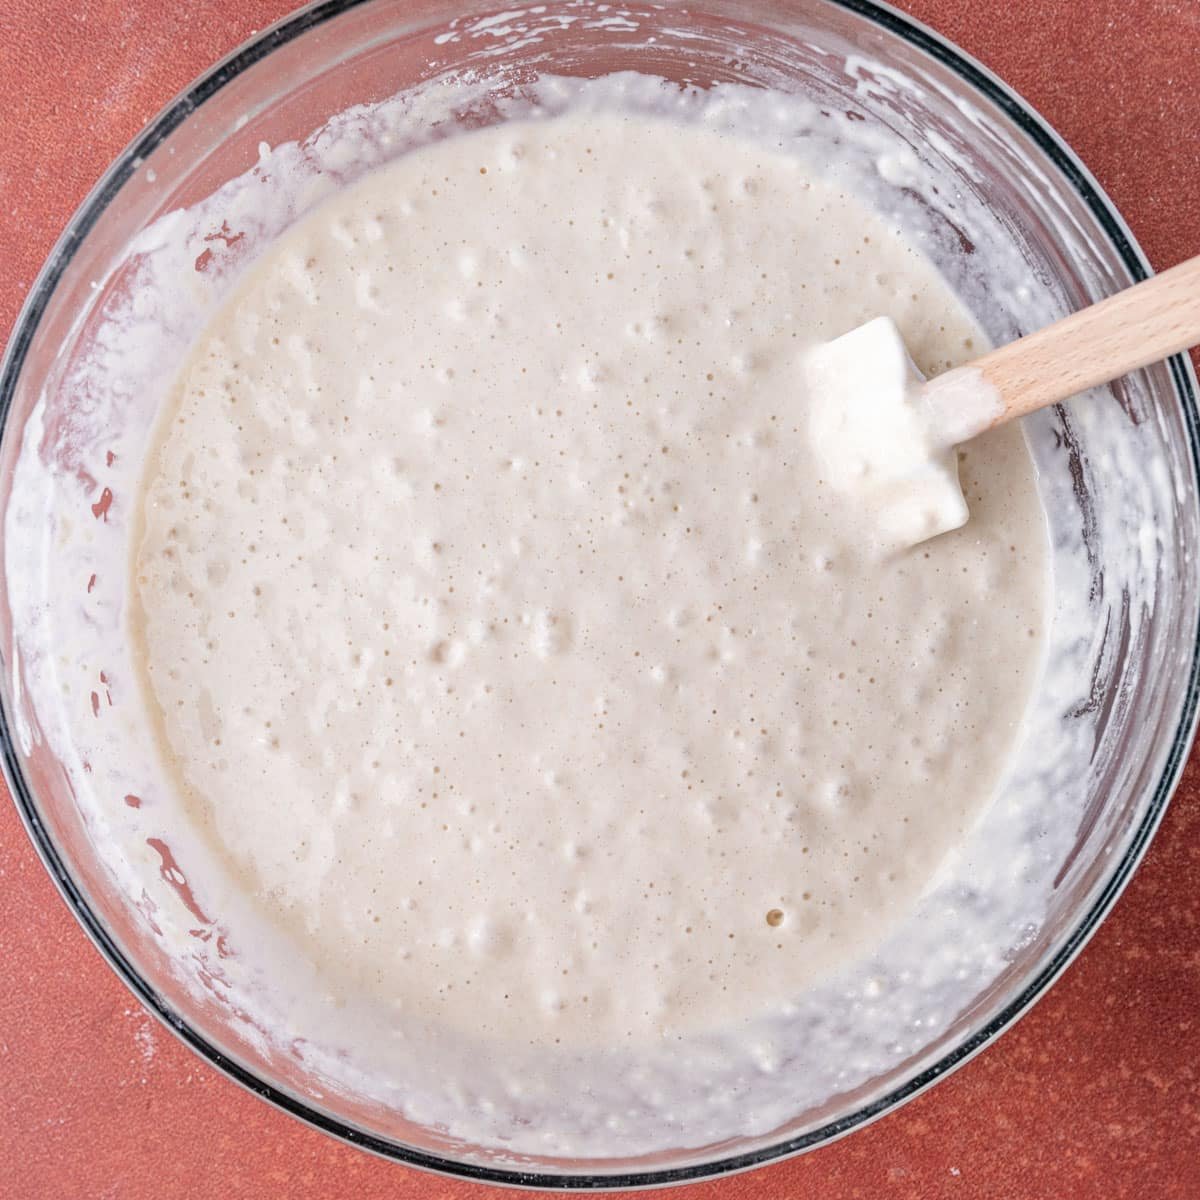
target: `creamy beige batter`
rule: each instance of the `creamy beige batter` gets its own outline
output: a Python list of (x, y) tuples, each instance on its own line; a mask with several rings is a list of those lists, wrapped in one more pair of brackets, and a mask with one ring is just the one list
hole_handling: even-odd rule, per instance
[(932, 266), (886, 222), (787, 156), (715, 131), (642, 116), (581, 114), (475, 132), (427, 146), (335, 196), (270, 249), (204, 334), (180, 379), (147, 467), (133, 628), (164, 749), (192, 815), (299, 954), (319, 964), (334, 995), (362, 997), (510, 1041), (604, 1044), (719, 1027), (783, 1010), (814, 980), (873, 947), (908, 910), (994, 791), (1038, 668), (1047, 570), (1044, 526), (1021, 433), (1005, 429), (971, 446), (960, 466), (971, 522), (905, 555), (883, 555), (864, 515), (826, 482), (809, 438), (801, 361), (807, 348), (887, 312), (926, 373), (979, 352), (982, 336)]

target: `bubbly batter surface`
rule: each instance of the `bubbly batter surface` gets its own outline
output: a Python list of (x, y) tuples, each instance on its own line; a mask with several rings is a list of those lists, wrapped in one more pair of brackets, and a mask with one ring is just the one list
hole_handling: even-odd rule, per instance
[(496, 1037), (539, 1043), (608, 1044), (721, 1027), (779, 1011), (822, 974), (871, 949), (908, 910), (994, 791), (1035, 677), (1041, 645), (1047, 552), (1029, 457), (1015, 428), (973, 443), (960, 466), (971, 522), (905, 555), (883, 555), (858, 511), (825, 483), (807, 432), (802, 353), (882, 312), (893, 316), (926, 373), (981, 350), (981, 334), (932, 266), (889, 223), (788, 156), (713, 130), (642, 116), (578, 114), (455, 136), (413, 153), (333, 197), (268, 251), (203, 336), (181, 377), (147, 468), (134, 619), (148, 699), (188, 810), (298, 953), (319, 963), (331, 989)]

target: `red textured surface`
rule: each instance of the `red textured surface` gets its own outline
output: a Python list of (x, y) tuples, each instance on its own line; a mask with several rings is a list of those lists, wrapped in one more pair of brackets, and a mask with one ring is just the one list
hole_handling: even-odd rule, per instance
[[(1200, 1197), (1200, 757), (1195, 756), (1163, 826), (1133, 884), (1087, 950), (1031, 1015), (963, 1070), (897, 1113), (829, 1148), (753, 1174), (674, 1192), (675, 1200), (797, 1198), (1114, 1198), (1143, 1194), (1156, 1200)], [(420, 1174), (342, 1146), (266, 1106), (196, 1059), (139, 1008), (84, 937), (47, 878), (8, 803), (0, 801), (0, 1197), (236, 1198), (246, 1196), (480, 1199), (485, 1189)], [(201, 69), (287, 10), (287, 0), (211, 0), (204, 4), (133, 0), (12, 0), (0, 4), (0, 333), (6, 333), (50, 244), (96, 177), (149, 117)], [(1120, 207), (1155, 266), (1200, 252), (1200, 97), (1195, 80), (1200, 44), (1200, 0), (906, 0), (902, 5), (981, 58), (1036, 106), (1076, 148)]]

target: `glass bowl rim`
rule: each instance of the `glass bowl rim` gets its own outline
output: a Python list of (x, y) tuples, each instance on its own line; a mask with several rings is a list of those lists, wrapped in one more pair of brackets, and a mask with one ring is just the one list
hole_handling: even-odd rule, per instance
[[(749, 1152), (684, 1167), (610, 1173), (553, 1174), (492, 1167), (425, 1152), (364, 1131), (316, 1109), (263, 1080), (218, 1049), (173, 1011), (121, 950), (85, 898), (44, 825), (20, 764), (7, 697), (0, 695), (0, 764), (25, 828), (51, 878), (88, 937), (121, 980), (159, 1021), (194, 1052), (247, 1090), (302, 1121), (345, 1142), (423, 1170), (495, 1185), (560, 1190), (642, 1189), (690, 1182), (742, 1172), (838, 1139), (903, 1104), (973, 1057), (1030, 1008), (1075, 958), (1115, 903), (1145, 852), (1179, 780), (1195, 732), (1200, 684), (1200, 628), (1196, 629), (1183, 702), (1164, 767), (1147, 808), (1126, 849), (1090, 907), (1044, 966), (991, 1021), (922, 1071), (878, 1099), (816, 1129)], [(40, 271), (14, 323), (0, 370), (0, 439), (9, 434), (8, 420), (30, 344), (61, 277), (97, 221), (141, 164), (195, 110), (245, 70), (307, 32), (371, 0), (314, 0), (246, 41), (171, 100), (117, 158), (78, 207)], [(1149, 263), (1117, 209), (1078, 157), (1040, 114), (987, 68), (925, 24), (877, 0), (825, 0), (829, 4), (861, 17), (929, 55), (1000, 109), (1038, 147), (1090, 211), (1135, 282), (1150, 275)], [(1182, 410), (1193, 468), (1200, 477), (1200, 422), (1196, 411), (1198, 387), (1189, 357), (1183, 353), (1168, 360), (1172, 383)]]

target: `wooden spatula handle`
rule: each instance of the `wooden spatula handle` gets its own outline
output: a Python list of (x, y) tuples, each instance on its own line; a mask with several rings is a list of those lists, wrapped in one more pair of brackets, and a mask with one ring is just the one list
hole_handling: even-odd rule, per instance
[(1019, 417), (1200, 343), (1200, 255), (1049, 326), (982, 356), (971, 364), (996, 388), (1005, 408), (994, 423)]

